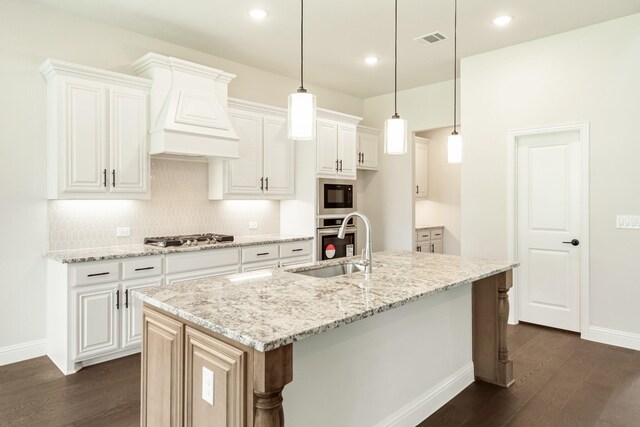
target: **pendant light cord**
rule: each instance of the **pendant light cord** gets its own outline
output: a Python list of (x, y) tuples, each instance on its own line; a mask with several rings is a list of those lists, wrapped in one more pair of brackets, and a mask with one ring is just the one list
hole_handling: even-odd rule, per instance
[(398, 46), (398, 27), (397, 23), (398, 19), (398, 2), (399, 1), (395, 0), (395, 33), (394, 40), (395, 38), (394, 65), (394, 118), (399, 117), (397, 113), (397, 65), (398, 61), (397, 57), (398, 49), (397, 44)]
[(457, 133), (457, 81), (457, 20), (457, 0), (454, 0), (454, 77), (453, 81), (454, 87), (454, 127), (453, 132)]
[(300, 74), (301, 82), (299, 92), (305, 92), (303, 82), (304, 68), (303, 64), (304, 52), (303, 47), (304, 49), (304, 0), (301, 0), (301, 11), (300, 34), (301, 32), (300, 39), (301, 40), (300, 47), (300, 56), (301, 60), (300, 69)]

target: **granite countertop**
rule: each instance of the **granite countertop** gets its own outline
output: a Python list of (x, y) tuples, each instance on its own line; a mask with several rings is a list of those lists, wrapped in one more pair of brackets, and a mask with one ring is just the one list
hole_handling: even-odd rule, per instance
[(431, 229), (440, 228), (444, 228), (444, 226), (440, 225), (423, 225), (419, 226), (415, 226), (415, 230)]
[(164, 248), (142, 244), (99, 248), (83, 249), (59, 251), (51, 251), (46, 254), (48, 258), (64, 263), (74, 263), (145, 256), (179, 253), (237, 247), (267, 244), (275, 244), (298, 241), (311, 240), (315, 237), (309, 236), (302, 236), (280, 235), (275, 234), (273, 235), (239, 236), (235, 238), (233, 242), (222, 242), (214, 244), (185, 247), (172, 247)]
[(481, 279), (516, 267), (518, 263), (512, 263), (464, 258), (456, 256), (402, 251), (374, 253), (374, 262), (384, 264), (368, 278), (361, 272), (330, 278), (316, 278), (292, 273), (315, 268), (319, 265), (333, 265), (348, 262), (348, 258), (311, 263), (304, 266), (263, 271), (216, 278), (205, 278), (135, 291), (135, 295), (151, 305), (260, 351), (269, 351), (304, 338), (407, 304), (418, 299)]

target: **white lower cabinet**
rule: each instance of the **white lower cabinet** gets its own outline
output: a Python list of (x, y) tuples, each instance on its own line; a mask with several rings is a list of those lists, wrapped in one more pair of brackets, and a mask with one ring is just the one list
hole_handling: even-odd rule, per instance
[(71, 374), (85, 366), (135, 353), (140, 351), (142, 328), (142, 302), (133, 296), (133, 292), (158, 285), (178, 284), (185, 281), (209, 277), (225, 276), (310, 262), (312, 240), (197, 251), (145, 257), (134, 257), (125, 259), (64, 264), (51, 259), (47, 261), (47, 355), (65, 375)]
[(72, 290), (72, 299), (75, 304), (75, 338), (76, 344), (74, 349), (73, 358), (76, 361), (119, 350), (118, 332), (119, 328), (119, 305), (118, 301), (120, 285), (116, 283), (104, 284), (80, 287)]
[(127, 281), (122, 283), (121, 289), (124, 296), (120, 306), (121, 316), (121, 348), (125, 349), (140, 346), (142, 335), (142, 302), (137, 298), (132, 295), (132, 291), (137, 291), (162, 284), (162, 277), (149, 278)]
[(444, 228), (440, 227), (434, 228), (425, 228), (416, 230), (416, 252), (423, 252), (443, 254), (443, 234)]

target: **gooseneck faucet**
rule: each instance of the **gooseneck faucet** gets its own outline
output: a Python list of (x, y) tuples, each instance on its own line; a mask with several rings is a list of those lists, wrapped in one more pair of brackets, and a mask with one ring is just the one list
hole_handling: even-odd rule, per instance
[(353, 217), (358, 217), (362, 219), (365, 224), (366, 232), (366, 241), (364, 253), (365, 274), (371, 274), (373, 270), (372, 254), (371, 231), (371, 225), (369, 219), (364, 214), (357, 212), (352, 213), (347, 215), (344, 219), (338, 233), (338, 239), (345, 239), (346, 228), (349, 220)]

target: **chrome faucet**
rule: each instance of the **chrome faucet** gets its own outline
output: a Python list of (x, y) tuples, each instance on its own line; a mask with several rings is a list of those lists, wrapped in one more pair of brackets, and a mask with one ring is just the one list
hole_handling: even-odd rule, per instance
[(338, 233), (338, 239), (344, 239), (348, 222), (352, 217), (359, 217), (364, 221), (366, 229), (366, 241), (364, 253), (363, 257), (363, 261), (365, 268), (365, 274), (371, 274), (373, 270), (372, 254), (371, 231), (371, 225), (369, 219), (364, 214), (357, 212), (353, 212), (345, 217), (341, 226)]

